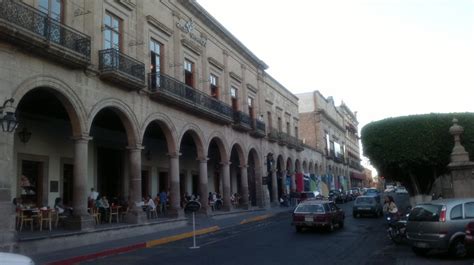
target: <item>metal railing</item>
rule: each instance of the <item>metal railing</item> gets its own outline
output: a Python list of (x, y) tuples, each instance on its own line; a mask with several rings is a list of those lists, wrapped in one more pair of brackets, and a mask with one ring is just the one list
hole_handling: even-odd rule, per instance
[(0, 18), (32, 33), (37, 37), (41, 37), (48, 41), (57, 44), (77, 53), (90, 60), (91, 50), (91, 38), (88, 36), (70, 27), (65, 25), (58, 21), (53, 19), (46, 14), (34, 8), (19, 1), (7, 0), (0, 0)]
[(278, 130), (274, 128), (270, 128), (270, 131), (268, 133), (268, 139), (271, 141), (277, 141), (278, 139)]
[(256, 131), (264, 134), (266, 133), (266, 127), (264, 122), (257, 119), (255, 121), (255, 127)]
[(221, 115), (223, 115), (230, 119), (234, 119), (232, 108), (228, 105), (200, 91), (195, 89), (176, 79), (164, 74), (158, 73), (148, 73), (148, 87), (151, 92), (163, 92), (172, 95), (181, 99), (187, 103), (195, 105), (196, 107), (203, 108), (209, 111), (215, 112)]
[(252, 128), (252, 118), (247, 114), (243, 112), (239, 111), (234, 111), (233, 118), (234, 116), (234, 123), (244, 125), (245, 127)]
[(145, 82), (145, 64), (131, 57), (126, 55), (115, 49), (111, 48), (112, 49), (100, 50), (99, 53), (99, 70), (104, 72), (107, 71), (118, 71), (131, 77), (140, 80), (141, 82)]

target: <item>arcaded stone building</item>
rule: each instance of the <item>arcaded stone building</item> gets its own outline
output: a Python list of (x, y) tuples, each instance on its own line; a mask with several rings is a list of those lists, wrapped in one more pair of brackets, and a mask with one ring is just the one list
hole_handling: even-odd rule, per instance
[[(239, 193), (241, 197), (238, 207), (265, 207), (276, 204), (280, 194), (295, 189), (294, 176), (297, 172), (315, 173), (322, 165), (321, 147), (310, 148), (302, 143), (298, 136), (302, 124), (298, 112), (298, 98), (264, 71), (268, 66), (248, 49), (195, 1), (107, 0), (0, 0), (0, 96), (6, 103), (2, 113), (3, 120), (13, 112), (19, 124), (14, 132), (3, 132), (0, 140), (0, 215), (11, 217), (0, 220), (0, 245), (5, 246), (15, 242), (15, 216), (11, 201), (14, 197), (33, 207), (52, 206), (58, 197), (74, 208), (74, 217), (66, 221), (67, 225), (79, 229), (90, 229), (94, 225), (87, 208), (87, 197), (91, 188), (108, 197), (128, 201), (131, 206), (126, 217), (127, 222), (138, 223), (147, 222), (141, 209), (133, 205), (146, 195), (166, 191), (170, 194), (170, 214), (181, 216), (183, 194), (200, 194), (204, 214), (209, 212), (207, 193), (214, 192), (222, 194), (224, 211), (231, 209), (230, 194)], [(293, 179), (288, 186), (287, 175)]]
[(321, 181), (325, 184), (327, 189), (340, 189), (347, 190), (352, 187), (362, 187), (362, 181), (365, 177), (363, 173), (363, 168), (360, 163), (360, 153), (358, 133), (358, 123), (356, 114), (351, 111), (347, 105), (343, 103), (339, 106), (336, 106), (332, 97), (324, 97), (319, 91), (309, 92), (310, 93), (296, 94), (299, 98), (299, 112), (301, 127), (299, 135), (305, 144), (323, 153), (322, 168), (319, 173), (322, 177)]

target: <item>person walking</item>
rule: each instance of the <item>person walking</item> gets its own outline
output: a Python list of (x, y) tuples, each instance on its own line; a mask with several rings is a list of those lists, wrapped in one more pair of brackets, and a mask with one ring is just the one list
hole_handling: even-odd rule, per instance
[(162, 190), (159, 195), (160, 199), (160, 209), (162, 214), (164, 215), (166, 214), (166, 210), (168, 198), (167, 192), (164, 190)]

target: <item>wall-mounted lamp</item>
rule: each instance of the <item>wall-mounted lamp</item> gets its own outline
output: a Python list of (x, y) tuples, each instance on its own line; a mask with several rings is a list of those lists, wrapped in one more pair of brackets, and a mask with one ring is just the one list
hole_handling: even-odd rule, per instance
[[(14, 132), (18, 125), (18, 122), (15, 115), (15, 108), (13, 108), (14, 99), (12, 98), (6, 100), (0, 110), (1, 119), (0, 120), (2, 127), (3, 132)], [(9, 103), (10, 103), (9, 111), (6, 110), (8, 102)]]
[(21, 142), (26, 144), (30, 139), (32, 134), (26, 127), (22, 127), (24, 128), (19, 132), (18, 133), (19, 137)]

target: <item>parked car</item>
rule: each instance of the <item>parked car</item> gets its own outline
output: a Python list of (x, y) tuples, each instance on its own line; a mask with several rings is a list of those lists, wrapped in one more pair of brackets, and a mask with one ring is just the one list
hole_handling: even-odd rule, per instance
[(407, 237), (411, 244), (414, 252), (418, 255), (426, 255), (430, 250), (435, 249), (449, 252), (452, 256), (459, 257), (465, 256), (467, 252), (466, 247), (464, 243), (466, 227), (469, 222), (474, 216), (474, 197), (467, 199), (447, 199), (434, 201), (427, 203), (420, 204), (413, 208), (409, 216), (407, 224)]
[(0, 252), (0, 264), (17, 265), (33, 265), (35, 264), (32, 259), (26, 256), (18, 254), (10, 253)]
[(361, 196), (357, 197), (353, 205), (353, 217), (356, 218), (361, 216), (362, 215), (372, 215), (378, 217), (382, 216), (383, 210), (383, 208), (380, 201), (377, 196)]
[(401, 186), (400, 186), (396, 188), (395, 189), (395, 193), (400, 194), (408, 194), (408, 192), (405, 187)]
[(355, 198), (361, 195), (361, 190), (358, 188), (351, 188), (350, 191), (351, 195)]
[(293, 219), (292, 223), (295, 227), (297, 232), (301, 232), (305, 228), (327, 228), (330, 232), (334, 230), (337, 225), (341, 229), (344, 225), (345, 214), (343, 210), (337, 207), (335, 203), (331, 201), (312, 200), (308, 200), (299, 204), (296, 208), (293, 213)]
[(474, 252), (474, 221), (471, 221), (471, 222), (467, 224), (465, 232), (465, 244), (468, 251), (473, 252)]
[(365, 191), (364, 195), (380, 195), (380, 191), (378, 189), (374, 188), (369, 188)]

